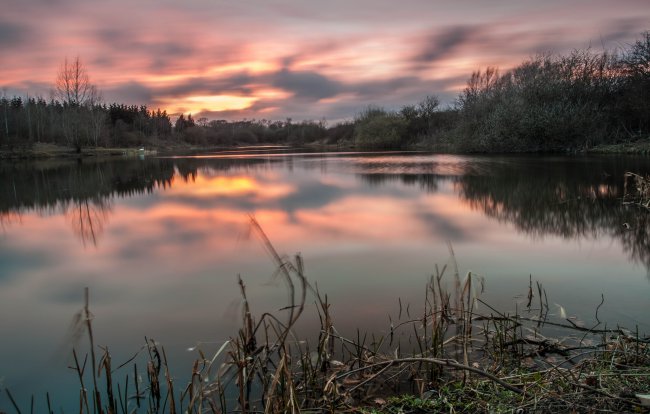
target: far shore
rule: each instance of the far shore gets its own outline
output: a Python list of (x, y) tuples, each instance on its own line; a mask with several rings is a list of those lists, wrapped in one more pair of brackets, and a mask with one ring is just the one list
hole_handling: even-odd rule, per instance
[(228, 146), (193, 146), (186, 143), (172, 143), (164, 142), (159, 144), (136, 147), (84, 147), (80, 150), (71, 147), (45, 143), (36, 143), (29, 147), (9, 149), (0, 147), (0, 160), (18, 160), (66, 158), (115, 157), (129, 157), (174, 154), (191, 154), (214, 151), (225, 151), (250, 149), (256, 147), (262, 148), (267, 146), (293, 148), (308, 148), (314, 150), (335, 151), (355, 149), (352, 145), (345, 145), (313, 143), (297, 146), (282, 144), (261, 143), (257, 144), (239, 144)]
[[(9, 149), (0, 147), (0, 160), (15, 160), (61, 158), (112, 157), (127, 157), (148, 156), (164, 154), (173, 154), (196, 153), (210, 151), (221, 151), (248, 148), (259, 146), (272, 145), (262, 143), (255, 145), (248, 144), (244, 145), (198, 147), (183, 143), (161, 143), (157, 145), (138, 147), (84, 147), (80, 151), (72, 147), (63, 146), (46, 143), (36, 143), (30, 147)], [(636, 141), (616, 144), (599, 145), (576, 153), (580, 154), (613, 154), (650, 155), (650, 137)], [(365, 150), (362, 148), (357, 148), (351, 143), (347, 145), (330, 145), (319, 143), (312, 143), (299, 146), (303, 148), (331, 151), (344, 150)], [(419, 150), (428, 150), (429, 148), (418, 147)], [(273, 144), (277, 146), (282, 144)]]
[(632, 142), (597, 146), (587, 151), (588, 153), (601, 154), (641, 154), (650, 155), (650, 138), (642, 139)]

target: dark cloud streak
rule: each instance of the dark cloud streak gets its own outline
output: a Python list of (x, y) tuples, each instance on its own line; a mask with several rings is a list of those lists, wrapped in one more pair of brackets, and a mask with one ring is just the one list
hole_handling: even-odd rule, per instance
[(112, 54), (121, 54), (127, 52), (130, 54), (139, 54), (145, 56), (150, 56), (150, 69), (155, 72), (163, 70), (171, 65), (175, 62), (182, 61), (197, 54), (196, 48), (187, 43), (175, 40), (163, 40), (149, 41), (139, 40), (141, 35), (138, 30), (130, 29), (103, 28), (95, 31), (94, 36), (100, 45)]
[(136, 81), (131, 81), (107, 89), (103, 91), (103, 96), (106, 101), (111, 102), (116, 102), (139, 105), (152, 102), (157, 92), (156, 90)]
[(283, 69), (271, 75), (270, 79), (273, 86), (280, 88), (291, 93), (297, 98), (305, 98), (318, 100), (335, 96), (342, 91), (342, 84), (316, 72), (310, 71), (306, 71), (292, 72), (287, 69)]
[(29, 41), (32, 37), (33, 32), (31, 28), (25, 25), (21, 25), (0, 19), (0, 46), (5, 47), (20, 46)]
[(418, 63), (430, 63), (449, 56), (457, 50), (463, 45), (472, 41), (473, 36), (477, 34), (481, 31), (478, 27), (468, 26), (453, 26), (440, 31), (435, 31), (427, 38), (423, 47), (413, 60)]

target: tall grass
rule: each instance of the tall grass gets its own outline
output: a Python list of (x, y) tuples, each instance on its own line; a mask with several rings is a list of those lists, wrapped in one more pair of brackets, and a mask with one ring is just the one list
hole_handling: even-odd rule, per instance
[[(449, 245), (451, 264), (435, 269), (425, 289), (421, 311), (416, 316), (400, 302), (399, 315), (389, 318), (390, 328), (383, 337), (358, 331), (352, 338), (342, 335), (336, 328), (329, 300), (306, 278), (302, 256), (296, 255), (293, 259), (280, 255), (255, 219), (250, 217), (251, 226), (277, 265), (277, 275), (285, 281), (289, 293), (287, 305), (276, 312), (256, 316), (249, 302), (243, 278), (238, 280), (243, 304), (239, 331), (210, 357), (201, 352), (191, 367), (189, 383), (179, 388), (170, 370), (165, 349), (152, 339), (145, 338), (145, 345), (129, 360), (116, 366), (107, 347), (98, 347), (94, 342), (88, 290), (76, 324), (88, 337), (88, 351), (84, 354), (74, 347), (72, 368), (79, 379), (78, 413), (185, 413), (370, 412), (403, 412), (405, 404), (420, 410), (461, 412), (526, 411), (627, 411), (644, 409), (636, 394), (650, 393), (650, 339), (635, 331), (602, 326), (596, 309), (594, 326), (583, 326), (568, 318), (551, 314), (545, 289), (530, 276), (525, 306), (516, 308), (514, 313), (497, 311), (482, 299), (484, 280), (473, 272), (461, 277), (453, 250)], [(295, 326), (312, 300), (316, 305), (318, 335), (314, 342), (297, 337)], [(22, 412), (10, 391), (5, 390), (15, 412)], [(146, 371), (139, 370), (137, 360), (146, 360)], [(48, 393), (46, 397), (48, 413), (54, 413)], [(550, 328), (558, 335), (554, 338), (546, 335)]]

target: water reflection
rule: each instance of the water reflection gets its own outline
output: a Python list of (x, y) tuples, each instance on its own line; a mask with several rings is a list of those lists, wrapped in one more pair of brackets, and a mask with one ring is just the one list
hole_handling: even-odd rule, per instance
[(63, 209), (64, 214), (71, 225), (73, 232), (82, 242), (84, 247), (89, 243), (96, 247), (98, 242), (98, 238), (102, 235), (105, 225), (108, 221), (109, 214), (111, 209), (111, 200), (108, 198), (104, 199), (100, 198), (89, 199), (74, 201), (71, 206)]
[(110, 216), (113, 197), (127, 197), (142, 193), (150, 193), (159, 187), (170, 187), (174, 171), (172, 163), (162, 160), (143, 162), (123, 161), (119, 162), (97, 161), (53, 161), (33, 163), (0, 164), (0, 180), (9, 186), (10, 191), (1, 191), (0, 196), (0, 221), (3, 225), (13, 223), (23, 214), (34, 211), (42, 216), (60, 214), (65, 216), (74, 233), (84, 245), (97, 245)]
[[(97, 246), (113, 211), (114, 199), (159, 191), (159, 197), (151, 202), (158, 203), (163, 199), (177, 204), (169, 209), (192, 205), (201, 209), (220, 208), (220, 215), (236, 215), (243, 210), (264, 215), (288, 214), (287, 219), (308, 227), (310, 233), (321, 232), (339, 237), (355, 237), (362, 233), (380, 235), (371, 229), (376, 224), (378, 215), (384, 215), (383, 226), (407, 226), (417, 235), (419, 227), (453, 240), (463, 239), (467, 234), (459, 223), (423, 208), (415, 214), (416, 222), (408, 223), (409, 217), (390, 217), (400, 214), (394, 200), (385, 199), (383, 208), (380, 200), (363, 196), (359, 188), (350, 191), (346, 182), (332, 183), (328, 170), (354, 172), (370, 189), (398, 183), (406, 187), (414, 187), (429, 194), (443, 193), (447, 185), (469, 207), (536, 239), (553, 236), (569, 239), (594, 239), (605, 236), (618, 240), (631, 259), (650, 269), (650, 219), (632, 206), (623, 206), (620, 201), (623, 193), (623, 175), (628, 170), (646, 174), (650, 168), (646, 160), (639, 158), (501, 158), (371, 154), (323, 154), (271, 156), (261, 154), (235, 158), (209, 157), (106, 161), (24, 163), (0, 165), (0, 180), (6, 188), (0, 194), (0, 225), (4, 228), (21, 222), (23, 214), (34, 210), (40, 215), (63, 214), (72, 231), (84, 246)], [(307, 172), (320, 172), (320, 179), (302, 180), (298, 177), (281, 177), (278, 172), (294, 173), (294, 168)], [(288, 220), (271, 220), (277, 228)], [(438, 200), (437, 210), (442, 204), (454, 201)]]
[[(194, 195), (217, 196), (231, 191), (235, 194), (246, 192), (255, 193), (255, 182), (246, 177), (232, 179), (219, 177), (218, 173), (234, 169), (263, 168), (269, 162), (253, 159), (221, 160), (217, 163), (196, 159), (145, 159), (141, 160), (104, 160), (50, 161), (31, 163), (0, 163), (0, 180), (4, 187), (0, 194), (0, 228), (20, 223), (24, 213), (36, 212), (40, 216), (64, 214), (73, 232), (84, 246), (91, 245), (96, 247), (111, 216), (114, 198), (126, 198), (141, 194), (150, 194), (157, 190), (168, 191), (170, 195), (181, 195), (190, 188)], [(289, 190), (280, 188), (280, 192)]]
[(441, 161), (434, 158), (420, 163), (398, 161), (391, 166), (389, 159), (364, 161), (357, 165), (360, 177), (370, 185), (377, 186), (396, 182), (432, 193), (438, 192), (441, 182), (452, 182), (457, 195), (472, 208), (501, 223), (514, 225), (517, 230), (535, 239), (541, 239), (547, 236), (557, 236), (567, 239), (596, 239), (600, 237), (610, 237), (619, 241), (631, 260), (642, 263), (650, 273), (650, 216), (634, 206), (621, 205), (624, 189), (624, 175), (626, 171), (638, 171), (646, 174), (650, 169), (647, 159), (631, 157), (619, 158), (603, 157), (581, 158), (568, 158), (462, 157), (456, 161), (447, 159)]
[(536, 238), (548, 236), (558, 236), (568, 239), (610, 237), (619, 241), (631, 259), (641, 263), (650, 270), (650, 222), (648, 214), (634, 206), (621, 205), (624, 188), (623, 174), (627, 171), (648, 171), (647, 160), (631, 158), (624, 160), (604, 158), (587, 159), (560, 159), (541, 161), (532, 159), (512, 160), (506, 163), (494, 163), (487, 174), (465, 174), (457, 182), (457, 190), (461, 198), (467, 201), (472, 207), (501, 222), (514, 224), (517, 230)]

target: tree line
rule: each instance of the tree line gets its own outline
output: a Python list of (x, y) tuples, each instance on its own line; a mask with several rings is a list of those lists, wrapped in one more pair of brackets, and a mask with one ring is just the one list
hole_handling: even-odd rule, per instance
[(354, 139), (355, 144), (368, 147), (401, 148), (415, 146), (443, 151), (464, 152), (570, 152), (585, 150), (600, 144), (613, 144), (650, 137), (650, 32), (645, 32), (640, 39), (616, 52), (585, 50), (577, 50), (565, 55), (538, 55), (503, 73), (493, 66), (474, 72), (453, 105), (444, 109), (439, 108), (437, 99), (429, 97), (416, 106), (408, 105), (397, 111), (389, 111), (371, 106), (355, 118)]
[(58, 72), (52, 97), (48, 100), (40, 97), (1, 96), (0, 101), (0, 119), (2, 126), (0, 133), (0, 148), (19, 151), (28, 149), (36, 143), (50, 143), (73, 148), (80, 152), (83, 147), (131, 147), (187, 144), (199, 146), (228, 146), (240, 144), (275, 143), (298, 145), (317, 141), (340, 142), (351, 140), (353, 131), (352, 123), (341, 123), (329, 128), (324, 121), (311, 121), (293, 122), (291, 118), (283, 120), (264, 120), (246, 119), (237, 121), (194, 119), (191, 114), (181, 114), (174, 122), (165, 110), (153, 110), (144, 105), (127, 105), (119, 103), (104, 104), (97, 89), (91, 82), (85, 67), (78, 57), (72, 61), (65, 60)]
[(496, 152), (579, 151), (600, 144), (612, 144), (650, 136), (650, 32), (644, 32), (637, 41), (616, 51), (577, 50), (565, 55), (538, 55), (503, 73), (493, 66), (474, 72), (453, 105), (442, 107), (438, 98), (433, 94), (418, 103), (391, 110), (369, 105), (351, 120), (330, 125), (323, 121), (262, 120), (246, 119), (237, 121), (194, 119), (191, 114), (182, 114), (173, 122), (166, 112), (145, 107), (103, 103), (79, 59), (64, 62), (57, 77), (54, 97), (48, 101), (40, 97), (0, 97), (0, 146), (12, 149), (28, 148), (36, 142), (47, 142), (81, 149), (85, 146), (136, 146), (181, 143), (199, 146), (225, 146), (241, 144), (270, 143), (300, 145), (307, 143), (339, 144), (371, 149), (400, 149), (416, 147), (443, 151)]
[(194, 119), (191, 114), (182, 114), (173, 122), (165, 110), (151, 110), (145, 105), (127, 105), (116, 103), (108, 105), (104, 103), (80, 105), (54, 99), (47, 101), (40, 97), (11, 97), (0, 97), (0, 147), (18, 151), (29, 149), (36, 143), (50, 143), (74, 148), (79, 151), (84, 147), (131, 147), (185, 144), (200, 146), (227, 146), (241, 144), (272, 143), (297, 145), (326, 140), (331, 143), (351, 141), (354, 127), (352, 123), (341, 123), (329, 128), (324, 121), (308, 121), (294, 122), (289, 117), (285, 120), (264, 120), (246, 119), (237, 121)]

